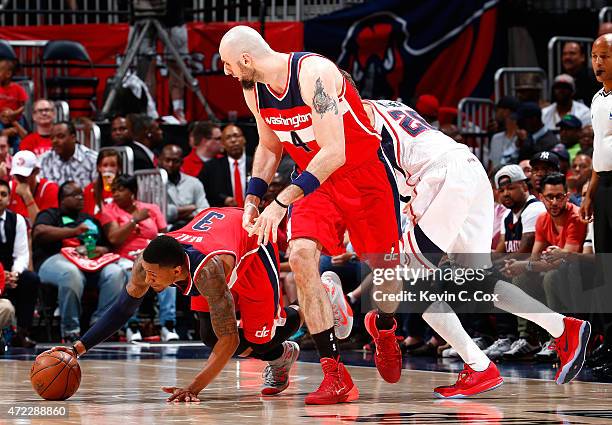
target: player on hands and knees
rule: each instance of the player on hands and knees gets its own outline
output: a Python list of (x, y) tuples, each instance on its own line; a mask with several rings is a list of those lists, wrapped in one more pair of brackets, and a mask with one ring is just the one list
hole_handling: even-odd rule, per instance
[[(163, 390), (171, 394), (167, 401), (199, 401), (198, 395), (219, 373), (234, 354), (262, 359), (269, 363), (264, 372), (264, 383), (262, 394), (269, 395), (281, 392), (289, 386), (289, 371), (299, 354), (299, 346), (287, 339), (304, 323), (299, 306), (293, 305), (283, 308), (281, 304), (277, 247), (272, 243), (261, 245), (241, 227), (243, 210), (236, 208), (213, 208), (204, 210), (183, 228), (153, 239), (134, 264), (131, 279), (117, 301), (71, 349), (64, 347), (53, 348), (82, 355), (121, 328), (137, 309), (149, 287), (159, 293), (174, 283), (185, 295), (192, 296), (192, 309), (198, 311), (202, 340), (213, 349), (204, 368), (186, 388), (164, 387)], [(235, 309), (241, 312), (241, 326), (237, 325)], [(238, 298), (235, 304), (233, 294)]]
[[(273, 51), (257, 31), (245, 26), (235, 26), (222, 37), (219, 50), (226, 74), (237, 78), (241, 83), (245, 100), (256, 120), (259, 137), (259, 144), (254, 157), (252, 175), (247, 191), (243, 227), (265, 244), (270, 237), (276, 241), (277, 227), (289, 208), (290, 263), (295, 276), (300, 304), (319, 353), (325, 378), (318, 389), (306, 397), (306, 404), (331, 404), (350, 401), (358, 398), (358, 391), (340, 360), (337, 341), (333, 331), (333, 313), (318, 272), (318, 264), (321, 251), (334, 255), (341, 253), (344, 230), (348, 229), (351, 240), (359, 256), (366, 259), (373, 254), (385, 255), (397, 246), (400, 234), (398, 206), (395, 201), (393, 187), (383, 163), (379, 158), (380, 138), (370, 126), (355, 88), (347, 84), (335, 64), (322, 56), (306, 52), (281, 53)], [(401, 373), (401, 353), (393, 333), (396, 326), (393, 315), (384, 315), (375, 320), (390, 343), (381, 347), (386, 349), (386, 361), (376, 362), (382, 375), (391, 382), (397, 381)], [(284, 148), (297, 163), (300, 173), (259, 216), (258, 205), (277, 169)]]
[[(411, 108), (397, 101), (363, 101), (372, 124), (382, 136), (381, 144), (386, 157), (392, 166), (399, 183), (404, 183), (400, 193), (411, 197), (404, 211), (411, 218), (403, 234), (404, 251), (432, 272), (439, 267), (441, 258), (446, 255), (462, 267), (484, 269), (486, 273), (479, 289), (498, 296), (494, 306), (534, 322), (549, 332), (555, 339), (555, 346), (561, 362), (555, 380), (557, 384), (567, 383), (575, 377), (582, 367), (590, 333), (590, 322), (562, 316), (533, 299), (513, 284), (500, 280), (501, 275), (491, 269), (490, 248), (493, 232), (493, 196), (491, 186), (483, 166), (468, 148), (432, 128)], [(428, 324), (458, 352), (466, 364), (455, 385), (435, 388), (434, 395), (443, 398), (465, 397), (495, 388), (503, 382), (498, 370), (464, 330), (456, 314), (445, 301), (437, 301), (426, 308), (422, 316)], [(371, 332), (366, 316), (366, 328)]]

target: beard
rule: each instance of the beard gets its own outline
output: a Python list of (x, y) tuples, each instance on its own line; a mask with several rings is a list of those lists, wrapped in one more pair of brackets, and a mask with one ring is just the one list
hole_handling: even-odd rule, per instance
[(252, 79), (244, 79), (240, 81), (241, 83), (242, 88), (245, 90), (252, 90), (255, 86), (255, 81)]

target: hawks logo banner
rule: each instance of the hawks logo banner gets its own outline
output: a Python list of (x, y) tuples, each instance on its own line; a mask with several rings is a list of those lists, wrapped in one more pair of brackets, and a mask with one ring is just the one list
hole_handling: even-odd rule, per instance
[(326, 55), (351, 74), (364, 98), (409, 99), (424, 93), (435, 94), (444, 105), (456, 105), (461, 98), (469, 96), (489, 97), (493, 90), (493, 73), (503, 62), (503, 49), (498, 48), (497, 20), (499, 0), (430, 0), (418, 2), (394, 0), (371, 2), (305, 22), (304, 31), (305, 49)]

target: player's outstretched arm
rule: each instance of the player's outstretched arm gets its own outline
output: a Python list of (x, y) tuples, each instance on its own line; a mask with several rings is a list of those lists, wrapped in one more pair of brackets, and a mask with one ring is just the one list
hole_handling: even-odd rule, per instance
[(206, 297), (209, 305), (212, 325), (218, 340), (202, 371), (198, 374), (188, 388), (168, 387), (161, 388), (166, 392), (172, 394), (167, 400), (176, 402), (185, 401), (200, 401), (197, 397), (200, 392), (212, 382), (225, 366), (237, 349), (239, 342), (238, 328), (236, 319), (234, 301), (226, 281), (223, 262), (220, 256), (215, 256), (205, 265), (203, 270), (196, 277), (194, 283), (201, 294)]
[(137, 310), (141, 303), (149, 287), (145, 282), (145, 273), (141, 263), (141, 256), (139, 256), (134, 263), (130, 280), (115, 302), (106, 312), (71, 348), (63, 347), (55, 347), (51, 349), (64, 351), (81, 356), (95, 346), (104, 341), (121, 328)]

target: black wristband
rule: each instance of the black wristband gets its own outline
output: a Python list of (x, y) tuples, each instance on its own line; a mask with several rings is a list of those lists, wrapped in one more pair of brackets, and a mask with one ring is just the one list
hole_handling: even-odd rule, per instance
[(70, 347), (74, 354), (74, 356), (77, 360), (79, 357), (78, 351), (74, 345), (73, 345)]
[(288, 209), (289, 205), (284, 204), (277, 199), (279, 198), (275, 198), (274, 200), (277, 204), (286, 209)]

